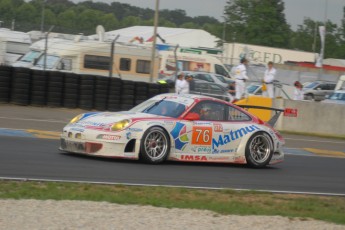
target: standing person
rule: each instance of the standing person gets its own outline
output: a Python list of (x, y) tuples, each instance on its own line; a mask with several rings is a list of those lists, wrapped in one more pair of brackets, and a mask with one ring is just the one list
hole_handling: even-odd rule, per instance
[(304, 94), (302, 90), (303, 86), (299, 81), (295, 81), (294, 86), (295, 86), (294, 95), (294, 100), (303, 100), (304, 98)]
[(248, 64), (248, 60), (244, 58), (240, 60), (241, 64), (237, 66), (235, 71), (236, 87), (236, 93), (235, 100), (240, 100), (245, 92), (245, 82), (248, 78), (246, 71), (246, 65)]
[(264, 74), (263, 83), (266, 84), (266, 91), (263, 91), (263, 96), (269, 97), (270, 98), (274, 98), (274, 86), (273, 82), (275, 78), (276, 72), (276, 70), (273, 66), (273, 62), (271, 60), (269, 63), (268, 61), (267, 69), (266, 69)]
[(229, 85), (229, 89), (228, 91), (231, 96), (232, 97), (228, 99), (230, 100), (228, 101), (233, 102), (236, 94), (236, 85), (235, 81), (231, 82)]
[(188, 75), (187, 74), (186, 79), (189, 84), (189, 92), (187, 93), (191, 93), (190, 92), (195, 90), (195, 83), (192, 75)]
[(179, 74), (175, 84), (175, 93), (180, 94), (188, 94), (189, 92), (189, 85), (187, 81), (186, 81), (184, 77), (184, 73), (183, 72)]

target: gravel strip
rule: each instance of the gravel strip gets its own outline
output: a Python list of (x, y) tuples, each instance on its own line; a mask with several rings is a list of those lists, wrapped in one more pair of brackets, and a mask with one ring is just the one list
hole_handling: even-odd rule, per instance
[(113, 204), (105, 202), (75, 201), (58, 201), (48, 200), (44, 201), (34, 200), (0, 200), (0, 230), (24, 230), (28, 229), (33, 230), (58, 230), (81, 229), (85, 230), (92, 229), (111, 229), (142, 230), (140, 229), (160, 230), (164, 229), (175, 230), (185, 229), (192, 230), (222, 230), (226, 229), (237, 230), (243, 229), (272, 230), (280, 229), (325, 230), (345, 230), (345, 226), (309, 219), (293, 218), (288, 218), (277, 216), (250, 216), (222, 215), (209, 211), (171, 208), (173, 209), (146, 206)]

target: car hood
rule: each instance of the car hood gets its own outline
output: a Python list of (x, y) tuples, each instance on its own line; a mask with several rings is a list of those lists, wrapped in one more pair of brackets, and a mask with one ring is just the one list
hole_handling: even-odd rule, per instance
[(117, 122), (127, 119), (131, 120), (144, 119), (149, 119), (166, 118), (170, 119), (167, 117), (156, 115), (144, 113), (126, 112), (101, 112), (103, 113), (84, 114), (84, 116), (82, 119), (75, 123), (69, 125), (74, 126), (86, 128), (107, 129), (111, 127), (111, 125)]

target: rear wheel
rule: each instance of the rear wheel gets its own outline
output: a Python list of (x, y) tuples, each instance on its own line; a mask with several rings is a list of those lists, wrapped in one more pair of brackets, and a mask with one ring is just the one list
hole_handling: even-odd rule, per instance
[(246, 148), (245, 155), (248, 165), (255, 168), (261, 168), (266, 166), (270, 161), (272, 157), (273, 153), (273, 145), (271, 140), (268, 134), (263, 132), (260, 132), (256, 133), (248, 140)]
[(162, 128), (158, 127), (152, 127), (145, 132), (142, 139), (140, 151), (140, 155), (142, 160), (148, 163), (155, 164), (161, 163), (162, 162), (166, 160), (169, 154), (170, 148), (170, 143), (168, 135)]

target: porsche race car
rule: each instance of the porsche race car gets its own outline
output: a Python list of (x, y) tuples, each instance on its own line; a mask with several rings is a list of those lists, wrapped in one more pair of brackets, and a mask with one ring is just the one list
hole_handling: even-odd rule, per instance
[(284, 155), (282, 148), (285, 142), (282, 136), (268, 123), (261, 120), (240, 107), (222, 100), (201, 95), (188, 94), (184, 95), (170, 94), (160, 94), (140, 104), (128, 111), (116, 112), (92, 112), (81, 114), (71, 120), (63, 129), (61, 136), (60, 150), (70, 153), (83, 154), (101, 157), (121, 158), (139, 160), (154, 164), (162, 163), (167, 160), (195, 162), (211, 162), (247, 164), (256, 168), (260, 168), (283, 161)]

